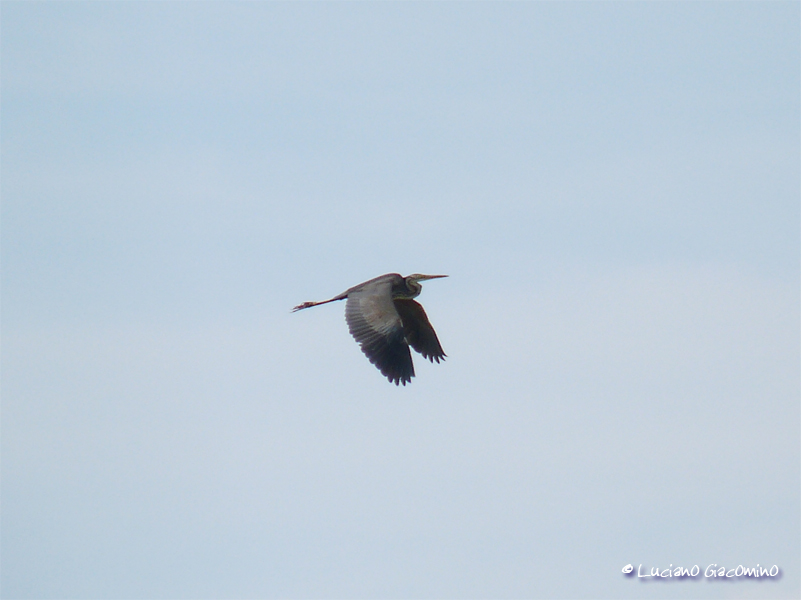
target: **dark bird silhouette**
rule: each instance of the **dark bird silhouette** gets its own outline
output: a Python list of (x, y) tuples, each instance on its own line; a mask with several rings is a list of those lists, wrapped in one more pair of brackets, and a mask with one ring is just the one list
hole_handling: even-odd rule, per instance
[(419, 282), (448, 276), (415, 274), (405, 277), (391, 272), (353, 287), (331, 299), (319, 302), (306, 302), (293, 308), (293, 312), (335, 301), (347, 299), (345, 314), (350, 332), (368, 358), (391, 383), (406, 385), (415, 374), (409, 346), (432, 362), (444, 360), (446, 356), (422, 306), (413, 299), (420, 294), (422, 287)]

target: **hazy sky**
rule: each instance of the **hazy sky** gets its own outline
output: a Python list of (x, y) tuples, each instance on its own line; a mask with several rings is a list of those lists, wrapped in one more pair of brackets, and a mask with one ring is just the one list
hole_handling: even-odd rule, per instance
[[(798, 2), (513, 3), (5, 2), (0, 5), (2, 94), (2, 597), (7, 598), (798, 598), (801, 594), (801, 365), (799, 303), (801, 117), (801, 6)], [(421, 298), (449, 359), (435, 366), (416, 356), (417, 377), (405, 388), (388, 384), (349, 337), (342, 302), (291, 315), (301, 301), (323, 299), (386, 272), (446, 273), (451, 277), (426, 283)], [(778, 565), (781, 578), (720, 581), (702, 576), (708, 565), (754, 567)], [(624, 565), (701, 567), (697, 579), (657, 581), (622, 575)]]

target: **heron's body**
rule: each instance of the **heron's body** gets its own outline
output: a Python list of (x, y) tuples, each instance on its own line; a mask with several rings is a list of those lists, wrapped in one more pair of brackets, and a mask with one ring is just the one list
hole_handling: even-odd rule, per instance
[(406, 385), (415, 374), (409, 346), (433, 362), (439, 363), (446, 356), (422, 306), (413, 299), (419, 295), (422, 288), (418, 281), (443, 277), (417, 274), (406, 277), (393, 273), (375, 278), (356, 286), (328, 300), (320, 302), (306, 302), (295, 307), (295, 311), (327, 303), (346, 299), (346, 319), (350, 332), (368, 358), (391, 383)]

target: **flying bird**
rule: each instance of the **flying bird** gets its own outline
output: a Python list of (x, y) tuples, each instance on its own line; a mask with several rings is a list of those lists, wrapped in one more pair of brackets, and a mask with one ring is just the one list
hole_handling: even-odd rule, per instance
[(305, 302), (293, 308), (293, 312), (336, 301), (347, 299), (345, 314), (350, 333), (360, 345), (362, 351), (367, 357), (390, 382), (406, 385), (415, 374), (409, 346), (432, 362), (444, 360), (446, 356), (422, 306), (413, 299), (420, 294), (422, 287), (419, 282), (448, 276), (415, 274), (405, 277), (394, 272), (370, 280), (353, 287), (331, 299), (319, 302)]

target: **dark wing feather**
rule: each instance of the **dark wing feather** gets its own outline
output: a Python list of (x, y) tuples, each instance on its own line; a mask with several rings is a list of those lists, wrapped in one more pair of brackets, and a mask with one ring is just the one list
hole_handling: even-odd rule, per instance
[(381, 281), (349, 293), (346, 308), (346, 318), (350, 332), (368, 358), (390, 382), (407, 384), (414, 375), (414, 369), (408, 344), (406, 343), (403, 323), (392, 301), (391, 294), (391, 281)]
[(428, 319), (422, 305), (413, 300), (396, 298), (393, 302), (403, 324), (404, 334), (408, 342), (414, 349), (432, 362), (436, 361), (438, 363), (446, 357), (435, 332)]

